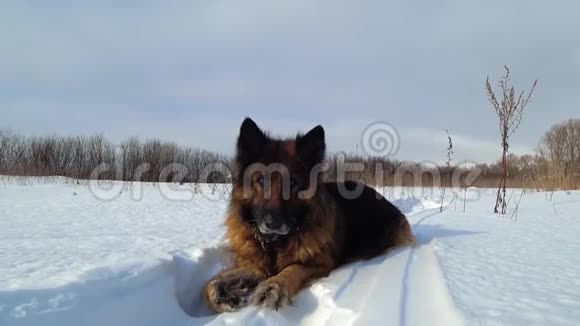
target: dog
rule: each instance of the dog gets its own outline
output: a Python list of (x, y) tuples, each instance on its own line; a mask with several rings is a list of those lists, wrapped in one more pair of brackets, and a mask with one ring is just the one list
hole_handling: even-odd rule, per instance
[(322, 172), (326, 148), (324, 128), (319, 125), (308, 132), (289, 139), (274, 139), (259, 128), (253, 120), (247, 118), (242, 122), (236, 146), (234, 184), (225, 223), (227, 239), (235, 256), (235, 266), (219, 274), (206, 284), (203, 295), (210, 309), (217, 313), (236, 311), (248, 305), (255, 305), (277, 310), (290, 304), (294, 296), (317, 279), (328, 276), (330, 272), (342, 265), (383, 255), (391, 248), (415, 244), (415, 238), (406, 217), (392, 204), (370, 187), (354, 181), (336, 182), (322, 182)]

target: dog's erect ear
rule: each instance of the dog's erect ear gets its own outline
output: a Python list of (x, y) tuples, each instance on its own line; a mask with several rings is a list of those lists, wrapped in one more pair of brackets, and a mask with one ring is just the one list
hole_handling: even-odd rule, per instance
[(245, 118), (242, 124), (240, 129), (240, 133), (237, 142), (237, 156), (238, 160), (247, 163), (251, 163), (250, 161), (254, 159), (261, 153), (266, 142), (266, 136), (260, 129), (253, 120), (249, 118)]
[(302, 136), (297, 136), (296, 143), (296, 147), (298, 155), (309, 162), (313, 164), (313, 165), (319, 163), (324, 159), (326, 146), (325, 143), (325, 134), (324, 130), (322, 126), (318, 125), (311, 130), (306, 134)]

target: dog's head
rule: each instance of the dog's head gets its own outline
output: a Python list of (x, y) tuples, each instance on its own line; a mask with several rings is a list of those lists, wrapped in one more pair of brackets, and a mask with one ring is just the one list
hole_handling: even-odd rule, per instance
[(235, 184), (238, 195), (241, 191), (245, 220), (256, 227), (263, 236), (270, 238), (277, 238), (288, 234), (301, 227), (308, 212), (308, 202), (316, 192), (316, 188), (320, 179), (321, 163), (325, 154), (325, 142), (324, 129), (319, 125), (303, 135), (299, 134), (293, 139), (279, 139), (271, 138), (259, 128), (253, 120), (246, 118), (241, 125), (240, 132), (237, 142), (236, 158), (237, 172)]

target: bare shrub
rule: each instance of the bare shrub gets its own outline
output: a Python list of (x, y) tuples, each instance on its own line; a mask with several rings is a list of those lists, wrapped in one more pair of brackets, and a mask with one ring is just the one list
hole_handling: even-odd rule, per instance
[[(452, 156), (454, 152), (453, 151), (453, 142), (448, 130), (446, 130), (448, 143), (446, 156), (445, 172), (447, 176), (446, 180), (449, 180), (449, 185), (451, 185), (451, 180), (452, 176), (451, 169)], [(445, 198), (446, 186), (445, 184), (442, 184), (443, 190), (442, 188), (442, 193), (440, 210), (442, 213)]]
[(504, 65), (505, 73), (499, 81), (500, 98), (499, 101), (491, 85), (488, 77), (486, 81), (486, 89), (488, 98), (494, 109), (498, 117), (501, 138), (502, 158), (502, 173), (498, 188), (496, 201), (494, 209), (495, 213), (505, 214), (507, 206), (506, 199), (506, 186), (508, 173), (507, 168), (507, 157), (510, 145), (509, 143), (510, 137), (517, 129), (521, 122), (525, 108), (531, 101), (531, 97), (537, 84), (537, 80), (535, 80), (529, 93), (524, 97), (524, 90), (517, 95), (514, 87), (510, 85), (510, 69)]

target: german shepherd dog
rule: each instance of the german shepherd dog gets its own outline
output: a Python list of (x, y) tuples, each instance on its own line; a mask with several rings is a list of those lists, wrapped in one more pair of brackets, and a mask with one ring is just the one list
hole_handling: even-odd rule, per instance
[(320, 166), (325, 156), (325, 134), (322, 126), (317, 126), (304, 135), (299, 134), (293, 139), (277, 139), (269, 137), (250, 118), (246, 118), (241, 126), (235, 159), (236, 168), (230, 205), (225, 224), (227, 229), (226, 236), (235, 256), (235, 267), (221, 273), (207, 283), (203, 294), (210, 309), (218, 313), (236, 311), (250, 304), (277, 309), (288, 305), (296, 294), (319, 278), (328, 276), (331, 271), (344, 264), (381, 255), (391, 248), (416, 243), (406, 217), (393, 205), (370, 187), (353, 181), (326, 183), (322, 181)]

